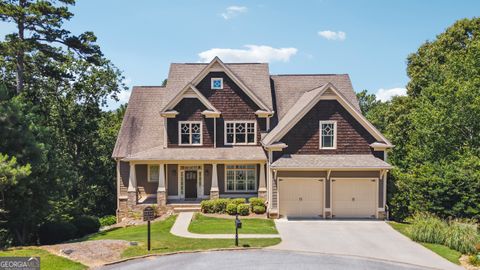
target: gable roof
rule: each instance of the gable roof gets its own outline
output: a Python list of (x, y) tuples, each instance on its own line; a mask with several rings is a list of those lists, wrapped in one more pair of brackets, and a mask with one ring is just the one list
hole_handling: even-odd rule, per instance
[(330, 95), (332, 94), (336, 96), (339, 103), (367, 130), (373, 137), (391, 147), (393, 146), (350, 102), (343, 95), (332, 83), (328, 83), (312, 90), (305, 92), (289, 110), (284, 115), (272, 131), (271, 131), (263, 138), (262, 143), (267, 146), (278, 141), (299, 121), (319, 102), (323, 94), (327, 93)]
[(151, 148), (163, 145), (163, 137), (164, 119), (159, 112), (164, 105), (165, 87), (133, 87), (128, 104), (117, 139), (112, 155), (113, 158), (123, 158), (135, 153), (147, 150)]
[(369, 154), (357, 155), (299, 155), (294, 154), (290, 155), (284, 155), (274, 162), (270, 167), (277, 169), (349, 169), (390, 169), (393, 167), (384, 161)]
[(217, 57), (209, 63), (186, 63), (182, 64), (176, 63), (171, 64), (167, 82), (168, 95), (165, 97), (167, 105), (173, 99), (175, 99), (187, 84), (191, 83), (194, 85), (201, 81), (210, 71), (223, 71), (255, 102), (260, 108), (272, 111), (273, 109), (270, 85), (268, 63), (231, 63), (225, 64)]
[(200, 93), (200, 91), (192, 84), (190, 83), (185, 86), (183, 90), (181, 91), (172, 99), (164, 106), (163, 111), (171, 110), (172, 109), (183, 99), (185, 94), (189, 93), (196, 97), (206, 108), (214, 112), (219, 112), (210, 102), (205, 96)]
[(277, 106), (276, 111), (276, 115), (278, 116), (279, 120), (284, 117), (287, 112), (303, 94), (317, 87), (330, 83), (341, 93), (342, 93), (349, 102), (356, 110), (360, 111), (360, 107), (351, 83), (349, 76), (346, 74), (289, 74), (287, 75), (272, 75), (271, 77), (273, 84)]

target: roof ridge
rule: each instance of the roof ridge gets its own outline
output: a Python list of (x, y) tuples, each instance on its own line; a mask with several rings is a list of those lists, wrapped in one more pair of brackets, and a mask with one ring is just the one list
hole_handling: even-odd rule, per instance
[[(232, 62), (230, 63), (223, 63), (226, 65), (243, 65), (260, 64), (269, 64), (266, 62)], [(185, 65), (207, 65), (210, 63), (204, 63), (186, 62), (182, 63), (176, 62), (174, 62), (170, 64)]]
[(347, 75), (348, 77), (348, 73), (329, 74), (325, 73), (326, 74), (317, 73), (313, 73), (309, 74), (307, 73), (305, 74), (272, 74), (269, 76), (343, 76)]

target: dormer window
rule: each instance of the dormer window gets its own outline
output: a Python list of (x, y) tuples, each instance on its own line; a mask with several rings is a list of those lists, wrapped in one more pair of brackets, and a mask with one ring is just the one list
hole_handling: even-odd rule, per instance
[(218, 90), (223, 89), (223, 78), (211, 78), (211, 89)]
[(197, 146), (202, 145), (202, 125), (201, 121), (180, 121), (179, 124), (179, 145), (195, 145)]
[(336, 138), (337, 134), (336, 129), (337, 129), (337, 125), (336, 121), (320, 121), (320, 149), (336, 149)]

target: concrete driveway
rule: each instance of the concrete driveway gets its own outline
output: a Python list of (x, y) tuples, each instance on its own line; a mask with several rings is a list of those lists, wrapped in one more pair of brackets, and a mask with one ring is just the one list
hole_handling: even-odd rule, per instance
[(444, 259), (433, 252), (414, 242), (393, 229), (386, 223), (382, 221), (358, 220), (353, 221), (347, 220), (334, 220), (290, 221), (283, 219), (276, 221), (277, 228), (283, 241), (278, 245), (270, 249), (310, 252), (315, 252), (327, 254), (354, 256), (383, 260), (393, 262), (398, 262), (439, 269), (464, 269)]

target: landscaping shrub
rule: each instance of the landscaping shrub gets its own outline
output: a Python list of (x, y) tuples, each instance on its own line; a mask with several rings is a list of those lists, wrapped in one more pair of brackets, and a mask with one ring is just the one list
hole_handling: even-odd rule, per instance
[(471, 254), (476, 252), (477, 234), (477, 225), (471, 221), (466, 221), (454, 220), (449, 223), (449, 225), (445, 233), (445, 237), (444, 244), (447, 246), (464, 254)]
[(237, 213), (242, 216), (246, 216), (249, 215), (250, 209), (250, 208), (249, 204), (244, 203), (237, 205)]
[(410, 228), (410, 233), (413, 240), (420, 242), (432, 243), (443, 244), (445, 239), (445, 232), (447, 229), (448, 224), (444, 221), (437, 217), (431, 214), (425, 213), (417, 213), (411, 218), (412, 225)]
[(261, 205), (263, 206), (259, 206), (257, 205), (258, 206), (254, 206), (252, 210), (255, 214), (264, 214), (266, 210), (265, 206)]
[(252, 210), (253, 210), (255, 206), (265, 206), (265, 199), (261, 198), (251, 197), (253, 198), (249, 198), (249, 202)]
[(479, 253), (475, 255), (471, 255), (469, 258), (469, 263), (474, 266), (480, 266), (480, 253)]
[(98, 218), (93, 216), (81, 216), (74, 219), (73, 222), (77, 229), (77, 233), (76, 235), (77, 237), (81, 237), (85, 235), (93, 233), (98, 232), (100, 227), (100, 223)]
[(116, 216), (112, 215), (107, 215), (109, 216), (105, 216), (99, 219), (101, 226), (101, 227), (110, 226), (116, 224)]
[(230, 202), (237, 205), (237, 206), (241, 204), (245, 204), (246, 203), (246, 199), (244, 198), (234, 198), (230, 200)]
[(60, 243), (61, 242), (75, 238), (77, 234), (77, 229), (75, 225), (71, 223), (65, 222), (49, 222), (43, 224), (39, 229), (39, 236), (40, 244), (44, 245)]
[(214, 212), (217, 213), (225, 213), (228, 202), (229, 204), (229, 199), (215, 199), (214, 201), (213, 199), (214, 205)]
[(205, 200), (201, 202), (201, 209), (203, 213), (214, 213), (214, 204), (213, 200)]
[(226, 213), (230, 215), (235, 215), (237, 212), (237, 205), (232, 203), (229, 203), (226, 208)]

